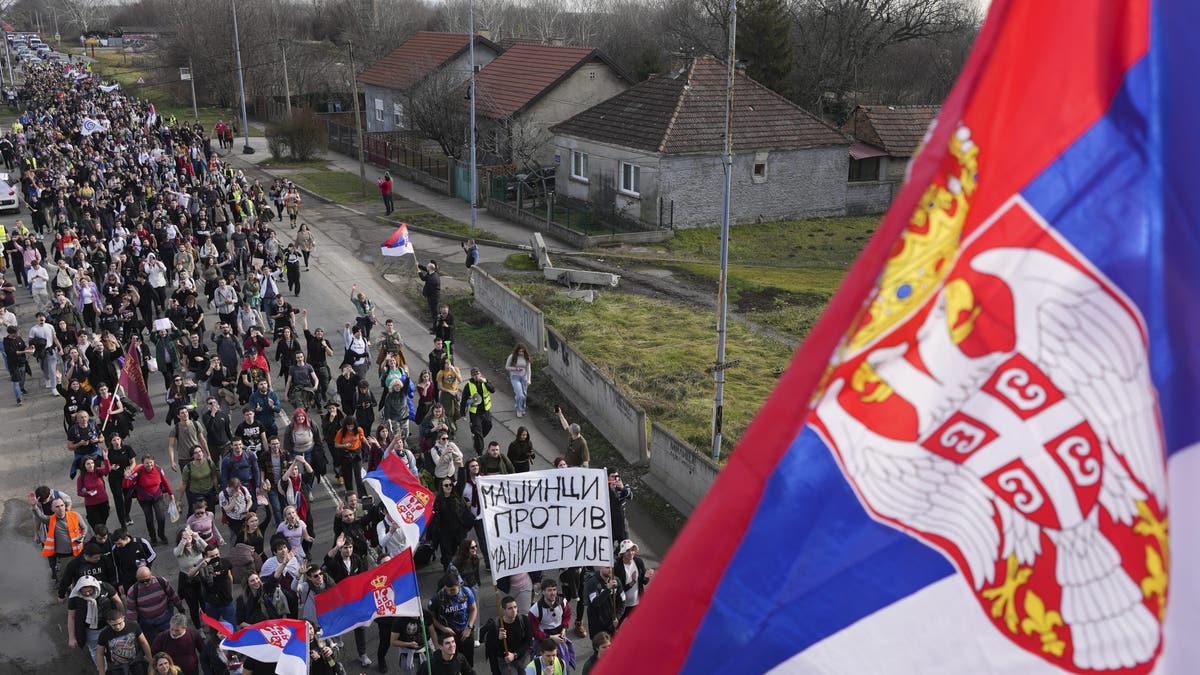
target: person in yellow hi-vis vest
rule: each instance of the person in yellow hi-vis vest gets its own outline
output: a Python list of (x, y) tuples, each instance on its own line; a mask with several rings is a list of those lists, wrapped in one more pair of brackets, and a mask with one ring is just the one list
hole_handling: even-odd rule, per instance
[(471, 368), (471, 378), (464, 384), (461, 405), (461, 409), (468, 413), (473, 442), (477, 455), (482, 455), (485, 447), (486, 438), (491, 431), (492, 425), (490, 410), (492, 403), (491, 394), (495, 392), (494, 386), (486, 380), (479, 368)]

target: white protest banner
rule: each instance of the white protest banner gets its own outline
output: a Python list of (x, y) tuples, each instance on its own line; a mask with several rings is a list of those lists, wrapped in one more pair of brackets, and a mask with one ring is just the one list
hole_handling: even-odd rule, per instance
[(494, 577), (498, 578), (522, 572), (578, 566), (610, 566), (612, 562), (612, 543), (607, 476), (604, 469), (568, 468), (503, 475), (481, 476), (478, 480), (486, 540)]

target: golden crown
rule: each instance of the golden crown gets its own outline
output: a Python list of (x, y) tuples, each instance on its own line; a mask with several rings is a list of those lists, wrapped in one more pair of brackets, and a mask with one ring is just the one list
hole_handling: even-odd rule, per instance
[(380, 575), (375, 577), (370, 581), (370, 585), (374, 588), (378, 590), (382, 589), (388, 586), (388, 579), (385, 575)]
[(945, 176), (944, 185), (937, 179), (928, 187), (885, 266), (869, 304), (856, 323), (847, 346), (851, 352), (856, 352), (882, 335), (917, 309), (937, 291), (957, 256), (962, 232), (978, 180), (978, 148), (972, 140), (970, 130), (961, 124), (949, 140), (949, 154), (943, 162), (955, 164)]

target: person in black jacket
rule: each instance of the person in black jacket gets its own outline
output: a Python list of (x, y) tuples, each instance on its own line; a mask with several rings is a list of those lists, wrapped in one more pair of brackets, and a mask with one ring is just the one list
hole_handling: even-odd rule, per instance
[[(345, 532), (338, 534), (334, 544), (325, 557), (323, 566), (326, 573), (335, 583), (339, 582), (348, 577), (366, 571), (367, 567), (363, 558), (355, 553), (355, 541)], [(354, 637), (359, 663), (364, 667), (371, 665), (372, 661), (367, 655), (366, 634), (365, 627), (354, 628)]]
[(454, 488), (454, 480), (450, 477), (439, 479), (437, 495), (434, 504), (434, 513), (427, 530), (428, 539), (439, 547), (441, 560), (444, 569), (448, 568), (459, 545), (474, 524), (474, 518), (462, 497)]
[(436, 328), (438, 317), (438, 311), (440, 300), (441, 282), (436, 263), (433, 260), (429, 261), (424, 269), (418, 269), (418, 275), (423, 280), (422, 294), (426, 300), (430, 313), (432, 323)]
[(531, 659), (533, 642), (533, 633), (528, 614), (519, 613), (517, 600), (511, 596), (505, 596), (500, 603), (502, 613), (498, 622), (489, 621), (482, 631), (485, 644), (485, 653), (494, 675), (507, 675), (525, 672), (525, 667)]

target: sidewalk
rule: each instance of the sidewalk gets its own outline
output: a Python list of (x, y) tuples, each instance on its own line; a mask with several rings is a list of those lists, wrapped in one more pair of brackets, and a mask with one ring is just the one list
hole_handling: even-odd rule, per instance
[[(393, 175), (393, 194), (423, 207), (464, 223), (470, 223), (470, 206), (468, 202), (430, 189)], [(525, 227), (497, 217), (489, 213), (481, 206), (476, 207), (476, 227), (494, 233), (501, 241), (524, 247), (529, 247), (533, 232)], [(317, 157), (329, 162), (333, 169), (354, 175), (359, 175), (359, 165), (357, 159), (326, 149), (318, 152)], [(272, 158), (265, 137), (250, 137), (250, 145), (256, 152), (252, 155), (240, 155), (241, 139), (236, 139), (234, 153), (243, 160), (256, 165)], [(547, 246), (560, 252), (578, 252), (577, 248), (543, 233)], [(385, 170), (366, 162), (365, 173), (367, 181), (374, 185), (381, 179)], [(352, 207), (344, 207), (370, 216), (382, 214), (382, 199), (377, 213), (368, 210), (364, 212)]]

